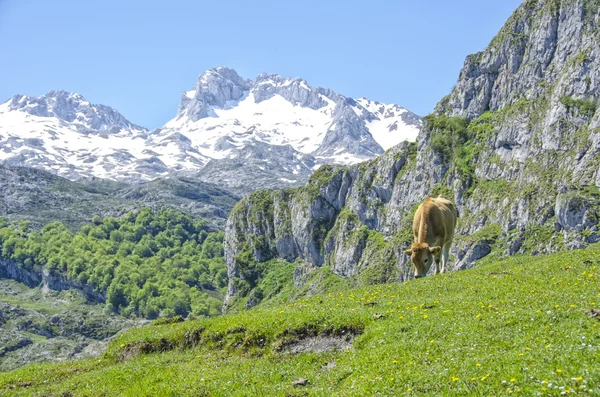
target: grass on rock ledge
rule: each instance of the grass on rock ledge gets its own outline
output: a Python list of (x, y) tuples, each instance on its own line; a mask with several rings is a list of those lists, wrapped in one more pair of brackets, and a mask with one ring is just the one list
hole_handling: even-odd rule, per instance
[[(150, 326), (132, 330), (115, 339), (101, 359), (53, 364), (33, 365), (0, 375), (0, 395), (34, 396), (368, 396), (522, 395), (527, 396), (565, 395), (600, 396), (600, 317), (593, 317), (593, 309), (600, 307), (600, 244), (587, 249), (537, 257), (522, 256), (481, 264), (477, 269), (436, 276), (400, 284), (381, 285), (362, 289), (338, 291), (273, 307), (259, 307), (246, 312), (209, 319)], [(336, 351), (291, 353), (286, 348), (304, 339), (316, 336), (354, 340), (352, 347)], [(292, 385), (299, 377), (309, 380), (305, 386)]]

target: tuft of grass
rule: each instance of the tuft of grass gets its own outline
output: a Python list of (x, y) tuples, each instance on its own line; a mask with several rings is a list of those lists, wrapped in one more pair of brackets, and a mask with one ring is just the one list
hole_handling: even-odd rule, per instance
[(560, 101), (568, 110), (576, 109), (582, 114), (589, 116), (593, 115), (598, 107), (598, 100), (593, 98), (577, 99), (569, 96), (566, 96), (560, 99)]
[(465, 237), (465, 240), (472, 242), (483, 241), (481, 240), (491, 243), (495, 242), (502, 233), (501, 225), (494, 223), (485, 225), (482, 229), (471, 235)]
[[(256, 396), (308, 395), (315, 396), (350, 396), (383, 395), (389, 396), (464, 395), (482, 396), (516, 394), (531, 396), (572, 394), (591, 396), (600, 392), (600, 321), (588, 314), (600, 305), (600, 248), (598, 244), (585, 249), (537, 257), (521, 256), (486, 262), (477, 268), (413, 281), (331, 292), (274, 306), (260, 306), (248, 311), (209, 319), (151, 326), (130, 330), (112, 341), (106, 354), (100, 359), (30, 366), (0, 375), (0, 394), (11, 396), (101, 396), (124, 395), (147, 396)], [(293, 354), (282, 352), (280, 348), (308, 338), (324, 337), (340, 338), (352, 334), (355, 341), (350, 349)], [(305, 377), (310, 383), (305, 386), (293, 386), (292, 381)]]

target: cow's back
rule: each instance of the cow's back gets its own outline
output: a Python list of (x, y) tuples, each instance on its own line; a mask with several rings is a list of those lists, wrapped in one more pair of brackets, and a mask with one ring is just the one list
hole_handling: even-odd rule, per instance
[(418, 208), (413, 219), (413, 230), (415, 242), (426, 242), (431, 243), (438, 240), (447, 241), (451, 240), (453, 236), (456, 223), (456, 209), (454, 204), (450, 201), (441, 197), (436, 198), (427, 198)]
[(456, 207), (453, 202), (442, 197), (431, 199), (431, 204), (435, 206), (437, 210), (435, 211), (430, 211), (433, 219), (429, 219), (436, 224), (436, 231), (439, 231), (441, 237), (443, 237), (445, 241), (452, 240), (457, 220), (457, 212)]

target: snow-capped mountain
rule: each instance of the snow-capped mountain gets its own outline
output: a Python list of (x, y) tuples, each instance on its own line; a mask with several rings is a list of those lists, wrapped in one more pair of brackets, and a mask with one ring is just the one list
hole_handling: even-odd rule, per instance
[(244, 192), (262, 187), (296, 186), (304, 183), (314, 169), (324, 163), (350, 164), (373, 158), (388, 148), (404, 140), (415, 140), (422, 119), (402, 107), (361, 99), (347, 98), (328, 89), (310, 87), (303, 79), (261, 74), (254, 80), (243, 79), (232, 69), (220, 67), (201, 73), (192, 89), (182, 94), (176, 116), (161, 128), (151, 131), (130, 122), (112, 107), (92, 104), (80, 95), (61, 91), (53, 91), (39, 97), (18, 95), (0, 105), (0, 160), (7, 164), (42, 168), (71, 179), (92, 176), (130, 182), (144, 181), (172, 174), (189, 174)]
[[(18, 95), (0, 105), (0, 158), (5, 164), (41, 168), (71, 179), (92, 176), (125, 181), (141, 181), (168, 174), (173, 169), (192, 163), (199, 168), (209, 161), (173, 136), (154, 137), (144, 128), (131, 123), (117, 111), (107, 106), (90, 104), (82, 95), (60, 91), (52, 91), (40, 97)], [(183, 146), (188, 150), (178, 150), (174, 148)]]
[(365, 99), (356, 100), (342, 96), (328, 89), (310, 87), (303, 79), (261, 74), (254, 81), (241, 78), (234, 70), (220, 67), (205, 72), (199, 76), (193, 89), (183, 93), (177, 115), (161, 129), (161, 133), (179, 132), (189, 137), (201, 153), (208, 157), (216, 159), (227, 158), (238, 149), (253, 141), (258, 141), (274, 145), (289, 145), (299, 152), (312, 155), (320, 162), (354, 163), (375, 157), (390, 147), (404, 140), (414, 140), (421, 124), (420, 117), (399, 106), (383, 104)]

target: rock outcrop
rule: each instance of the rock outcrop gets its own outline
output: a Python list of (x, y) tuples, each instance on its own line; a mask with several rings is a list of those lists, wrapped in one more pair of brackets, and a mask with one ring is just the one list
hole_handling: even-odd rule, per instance
[(379, 281), (402, 280), (408, 277), (410, 267), (402, 251), (412, 239), (410, 225), (415, 206), (428, 196), (442, 195), (455, 201), (460, 214), (456, 240), (452, 252), (452, 269), (466, 269), (486, 255), (532, 254), (580, 247), (600, 240), (600, 110), (600, 3), (586, 0), (526, 0), (515, 12), (486, 50), (467, 57), (454, 90), (438, 104), (434, 113), (427, 117), (415, 144), (402, 143), (374, 160), (353, 166), (322, 168), (311, 176), (308, 186), (284, 191), (261, 191), (242, 200), (232, 212), (227, 224), (225, 249), (230, 279), (228, 299), (244, 294), (252, 288), (260, 274), (256, 263), (276, 258), (302, 262), (314, 266), (328, 266), (339, 275), (353, 277), (369, 274)]
[(68, 279), (66, 276), (51, 271), (47, 269), (31, 270), (26, 269), (20, 266), (15, 262), (10, 260), (0, 259), (0, 279), (11, 279), (22, 283), (31, 288), (34, 288), (43, 285), (50, 289), (55, 291), (76, 290), (84, 296), (91, 302), (102, 303), (106, 302), (106, 293), (95, 291), (92, 286), (80, 283), (75, 280)]

